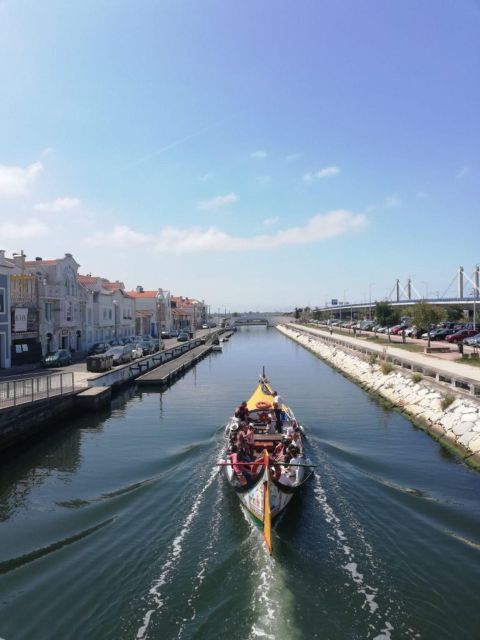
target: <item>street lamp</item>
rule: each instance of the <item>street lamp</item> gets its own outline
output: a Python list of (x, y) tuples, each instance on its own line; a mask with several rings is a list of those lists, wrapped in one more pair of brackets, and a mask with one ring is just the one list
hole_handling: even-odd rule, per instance
[(372, 304), (372, 299), (371, 290), (372, 286), (376, 283), (369, 283), (369, 320), (371, 320), (372, 314), (372, 308), (371, 310)]

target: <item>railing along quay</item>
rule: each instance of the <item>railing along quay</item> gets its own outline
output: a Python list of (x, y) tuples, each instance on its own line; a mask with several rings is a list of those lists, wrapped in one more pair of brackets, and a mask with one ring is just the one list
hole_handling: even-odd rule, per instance
[(13, 380), (0, 383), (0, 409), (16, 406), (22, 404), (31, 403), (38, 400), (70, 394), (74, 392), (74, 376), (73, 372), (62, 373)]

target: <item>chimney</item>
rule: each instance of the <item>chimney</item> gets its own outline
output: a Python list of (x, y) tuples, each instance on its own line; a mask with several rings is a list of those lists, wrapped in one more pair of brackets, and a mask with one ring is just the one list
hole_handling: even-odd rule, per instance
[(35, 259), (35, 261), (40, 261), (40, 262), (42, 261), (42, 257), (38, 257), (38, 255)]
[(136, 292), (139, 293), (143, 293), (144, 290), (142, 286), (138, 285), (136, 288)]
[(72, 254), (70, 253), (65, 253), (65, 258), (72, 258)]

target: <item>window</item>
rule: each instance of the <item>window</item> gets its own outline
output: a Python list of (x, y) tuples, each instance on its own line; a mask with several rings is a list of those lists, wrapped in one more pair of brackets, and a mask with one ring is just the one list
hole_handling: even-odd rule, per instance
[(65, 312), (65, 317), (67, 321), (71, 321), (72, 319), (72, 305), (71, 301), (66, 301)]
[(109, 309), (108, 316), (109, 320), (113, 319), (112, 318), (112, 311), (113, 310)]
[(4, 313), (6, 312), (5, 297), (5, 290), (4, 288), (0, 288), (0, 313)]
[(52, 304), (48, 302), (45, 302), (44, 309), (45, 319), (48, 323), (49, 322), (52, 320)]

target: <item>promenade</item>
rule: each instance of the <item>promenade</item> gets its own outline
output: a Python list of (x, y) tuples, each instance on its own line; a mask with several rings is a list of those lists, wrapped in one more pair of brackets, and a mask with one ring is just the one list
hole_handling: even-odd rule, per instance
[[(372, 340), (373, 334), (364, 332), (361, 336), (352, 336), (344, 333), (336, 332), (331, 332), (327, 329), (321, 329), (307, 325), (303, 325), (291, 323), (287, 326), (292, 329), (296, 329), (316, 335), (329, 341), (338, 341), (357, 350), (366, 350), (377, 354), (380, 359), (386, 352), (389, 359), (410, 364), (412, 369), (426, 370), (434, 372), (440, 377), (448, 378), (454, 380), (464, 380), (466, 384), (472, 385), (480, 390), (480, 366), (471, 365), (466, 362), (458, 362), (451, 357), (461, 358), (458, 353), (426, 353), (408, 350), (399, 346), (401, 342), (397, 343), (379, 344)], [(443, 343), (432, 342), (432, 346), (442, 346)], [(426, 341), (414, 341), (426, 347)]]

